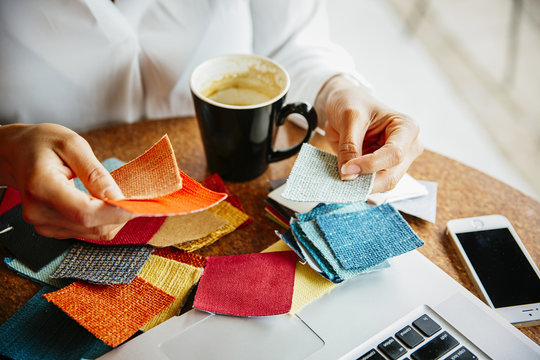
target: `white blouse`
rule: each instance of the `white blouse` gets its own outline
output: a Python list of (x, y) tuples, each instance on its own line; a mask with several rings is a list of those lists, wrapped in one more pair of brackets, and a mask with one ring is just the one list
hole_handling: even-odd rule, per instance
[(313, 102), (322, 84), (333, 75), (344, 72), (354, 74), (354, 62), (343, 49), (330, 42), (324, 1), (309, 0), (117, 0), (113, 3), (109, 0), (18, 0), (0, 2), (0, 123), (58, 123), (77, 131), (83, 131), (114, 123), (127, 123), (141, 120), (194, 115), (194, 111), (189, 86), (189, 76), (196, 65), (209, 57), (225, 53), (255, 53), (270, 57), (285, 67), (291, 76), (291, 86), (287, 100)]

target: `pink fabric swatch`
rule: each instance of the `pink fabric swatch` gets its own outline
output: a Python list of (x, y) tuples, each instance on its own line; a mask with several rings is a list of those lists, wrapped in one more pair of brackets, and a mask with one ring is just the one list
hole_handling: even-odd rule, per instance
[(291, 310), (296, 263), (296, 254), (291, 251), (279, 252), (261, 253), (219, 257), (209, 257), (195, 296), (193, 307), (207, 312), (240, 316), (265, 316), (283, 314)]
[(138, 217), (128, 221), (112, 240), (101, 240), (79, 239), (87, 242), (104, 245), (126, 245), (133, 244), (131, 245), (139, 244), (137, 245), (147, 244), (161, 227), (166, 218), (167, 217)]
[(17, 205), (21, 203), (21, 197), (19, 191), (13, 188), (9, 187), (7, 187), (2, 200), (0, 204), (0, 215), (2, 215), (3, 214)]

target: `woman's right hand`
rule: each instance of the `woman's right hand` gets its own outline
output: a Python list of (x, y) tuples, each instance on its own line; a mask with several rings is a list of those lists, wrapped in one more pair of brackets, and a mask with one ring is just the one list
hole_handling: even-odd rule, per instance
[[(21, 191), (24, 219), (35, 226), (37, 232), (47, 237), (62, 238), (83, 238), (95, 240), (111, 240), (125, 223), (136, 216), (124, 210), (106, 203), (104, 199), (118, 200), (123, 198), (122, 192), (111, 176), (95, 156), (88, 142), (76, 133), (62, 126), (53, 124), (24, 125), (16, 124), (0, 126), (0, 185), (7, 185)], [(75, 176), (79, 178), (92, 196), (89, 196), (75, 187), (73, 180)]]

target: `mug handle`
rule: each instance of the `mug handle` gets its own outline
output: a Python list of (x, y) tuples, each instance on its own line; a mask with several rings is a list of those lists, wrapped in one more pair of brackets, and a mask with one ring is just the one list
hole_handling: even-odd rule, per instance
[(314, 108), (306, 103), (298, 102), (294, 103), (288, 104), (281, 108), (276, 119), (276, 127), (283, 125), (288, 115), (295, 113), (302, 115), (307, 120), (308, 126), (307, 132), (303, 140), (299, 143), (289, 148), (282, 150), (276, 150), (272, 149), (269, 153), (268, 162), (276, 162), (287, 158), (299, 152), (303, 143), (307, 143), (310, 139), (314, 130), (317, 128), (317, 115)]

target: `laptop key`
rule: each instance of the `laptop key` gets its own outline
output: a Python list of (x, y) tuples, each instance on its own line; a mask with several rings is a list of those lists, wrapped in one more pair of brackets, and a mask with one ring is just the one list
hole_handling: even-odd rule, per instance
[(430, 341), (426, 344), (411, 354), (412, 360), (434, 360), (439, 359), (447, 353), (454, 348), (459, 345), (459, 342), (447, 332), (445, 331), (435, 337)]
[(440, 325), (439, 325), (428, 316), (429, 315), (424, 314), (419, 318), (412, 323), (414, 327), (415, 327), (422, 332), (425, 336), (430, 337), (441, 329)]
[(407, 352), (405, 348), (395, 339), (392, 337), (390, 337), (378, 345), (378, 349), (382, 352), (388, 357), (393, 360), (395, 360), (402, 356)]
[(444, 360), (478, 360), (478, 357), (476, 356), (463, 346), (460, 348)]
[(385, 360), (383, 356), (378, 352), (374, 349), (372, 349), (366, 353), (358, 358), (356, 359), (359, 360)]
[(400, 330), (395, 334), (396, 338), (406, 345), (407, 347), (411, 349), (415, 347), (424, 341), (424, 338), (415, 330), (410, 326), (406, 326), (406, 327)]

